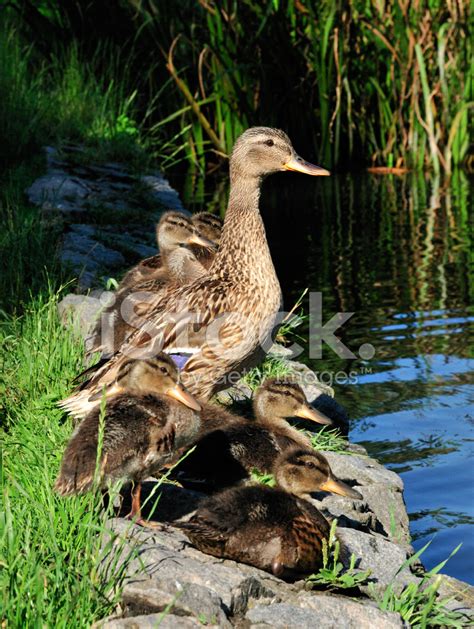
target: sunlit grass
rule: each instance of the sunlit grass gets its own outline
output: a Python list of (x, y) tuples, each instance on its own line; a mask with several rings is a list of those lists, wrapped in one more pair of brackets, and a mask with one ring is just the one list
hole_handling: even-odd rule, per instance
[(82, 345), (72, 333), (61, 326), (57, 314), (57, 295), (51, 294), (33, 300), (20, 318), (3, 320), (0, 332), (0, 358), (2, 365), (2, 382), (0, 392), (2, 423), (1, 437), (2, 445), (0, 551), (0, 582), (1, 618), (10, 626), (89, 626), (91, 622), (111, 612), (118, 600), (125, 565), (117, 565), (118, 554), (110, 552), (116, 539), (103, 535), (106, 517), (99, 492), (66, 499), (56, 496), (53, 487), (65, 444), (72, 431), (71, 423), (56, 406), (56, 402), (68, 393), (71, 381), (81, 365)]

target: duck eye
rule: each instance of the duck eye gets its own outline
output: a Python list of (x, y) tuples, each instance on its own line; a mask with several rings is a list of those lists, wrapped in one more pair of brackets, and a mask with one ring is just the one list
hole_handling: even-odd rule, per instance
[(164, 367), (160, 367), (160, 371), (162, 374), (166, 374), (168, 373), (166, 368)]
[(266, 142), (266, 145), (270, 147), (274, 145), (274, 141), (272, 139), (268, 139)]

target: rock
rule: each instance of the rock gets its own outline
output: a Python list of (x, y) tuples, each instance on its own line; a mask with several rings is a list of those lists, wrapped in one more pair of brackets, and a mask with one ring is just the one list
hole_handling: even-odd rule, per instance
[(47, 174), (35, 180), (31, 186), (27, 189), (26, 193), (30, 202), (41, 207), (43, 209), (55, 209), (68, 212), (74, 212), (83, 211), (84, 203), (91, 193), (91, 191), (87, 184), (81, 180), (73, 178), (65, 173), (56, 173), (52, 174)]
[[(175, 529), (164, 528), (153, 533), (147, 532), (125, 520), (116, 519), (109, 522), (112, 531), (118, 534), (124, 545), (120, 557), (125, 558), (134, 547), (140, 556), (127, 564), (124, 587), (137, 580), (137, 576), (150, 579), (150, 586), (160, 590), (166, 590), (170, 583), (175, 583), (177, 588), (184, 589), (189, 586), (198, 586), (209, 590), (213, 601), (228, 615), (237, 615), (246, 611), (249, 599), (272, 599), (275, 595), (275, 590), (279, 585), (279, 580), (263, 572), (249, 566), (242, 566), (232, 561), (223, 561), (203, 553), (191, 547), (183, 534)], [(115, 541), (115, 546), (119, 547), (120, 541)]]
[(474, 587), (451, 576), (443, 574), (438, 574), (431, 579), (439, 582), (438, 591), (438, 597), (442, 599), (453, 598), (450, 602), (446, 604), (447, 608), (465, 615), (470, 619), (471, 623), (474, 622)]
[(126, 618), (106, 620), (96, 624), (95, 627), (103, 629), (155, 629), (159, 626), (162, 629), (192, 629), (199, 627), (202, 629), (204, 623), (209, 627), (214, 627), (218, 625), (210, 624), (203, 619), (203, 622), (193, 618), (177, 616), (171, 613), (167, 614), (160, 613)]
[(181, 618), (186, 616), (223, 627), (231, 626), (223, 609), (221, 599), (208, 588), (194, 584), (187, 584), (183, 586), (177, 581), (161, 582), (159, 586), (151, 579), (146, 580), (132, 581), (124, 587), (122, 598), (126, 616), (136, 616), (146, 614), (154, 614), (167, 610), (174, 615)]
[(64, 326), (72, 325), (75, 332), (82, 337), (86, 338), (105, 304), (99, 297), (72, 294), (68, 294), (58, 303), (58, 310), (60, 318)]
[(408, 557), (408, 552), (406, 548), (389, 541), (377, 534), (368, 534), (354, 529), (338, 527), (337, 533), (342, 549), (341, 558), (347, 566), (353, 553), (358, 560), (355, 566), (358, 570), (363, 571), (370, 569), (371, 573), (369, 579), (371, 586), (366, 585), (360, 586), (360, 590), (370, 596), (374, 595), (381, 596), (388, 585), (392, 583), (396, 591), (401, 591), (405, 585), (411, 582), (420, 582), (419, 578), (412, 574), (407, 567), (400, 571), (402, 565)]
[(398, 475), (388, 470), (371, 458), (330, 452), (324, 452), (334, 474), (342, 480), (355, 487), (363, 496), (363, 501), (353, 500), (348, 498), (332, 495), (327, 495), (316, 504), (328, 518), (338, 518), (339, 525), (346, 527), (376, 532), (399, 544), (408, 545), (410, 540), (409, 527), (409, 521), (402, 493), (403, 483)]
[(155, 200), (167, 209), (179, 210), (180, 211), (185, 211), (180, 200), (177, 192), (172, 188), (167, 180), (160, 174), (153, 174), (155, 175), (142, 176), (140, 179), (147, 187)]
[(258, 605), (247, 612), (246, 618), (250, 623), (252, 628), (271, 626), (289, 629), (295, 628), (302, 629), (308, 628), (329, 629), (397, 629), (403, 626), (398, 614), (390, 612), (384, 612), (373, 606), (356, 602), (350, 599), (339, 596), (321, 595), (309, 595), (305, 594), (297, 599), (297, 604), (278, 603), (266, 606)]

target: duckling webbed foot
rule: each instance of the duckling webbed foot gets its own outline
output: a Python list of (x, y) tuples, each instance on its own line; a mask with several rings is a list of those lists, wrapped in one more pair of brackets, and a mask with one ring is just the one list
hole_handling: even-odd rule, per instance
[(133, 523), (146, 528), (160, 528), (160, 523), (143, 518), (141, 512), (141, 482), (137, 482), (134, 486), (132, 490), (132, 507), (130, 513), (125, 516), (126, 519), (133, 521)]

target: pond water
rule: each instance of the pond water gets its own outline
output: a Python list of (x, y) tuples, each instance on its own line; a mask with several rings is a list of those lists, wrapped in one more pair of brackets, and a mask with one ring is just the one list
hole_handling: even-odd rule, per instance
[[(461, 541), (463, 545), (443, 571), (472, 583), (474, 579), (474, 409), (474, 372), (472, 335), (473, 312), (468, 309), (473, 277), (469, 278), (469, 258), (473, 243), (469, 227), (469, 185), (463, 173), (457, 173), (448, 188), (442, 188), (436, 180), (423, 177), (335, 176), (318, 180), (294, 174), (276, 175), (265, 181), (261, 205), (271, 250), (284, 293), (286, 310), (292, 306), (305, 288), (322, 293), (323, 324), (338, 312), (355, 313), (335, 333), (357, 358), (340, 358), (326, 345), (321, 359), (309, 358), (307, 339), (310, 333), (307, 321), (298, 330), (307, 342), (297, 341), (305, 348), (302, 358), (330, 384), (332, 379), (337, 400), (346, 407), (351, 417), (350, 440), (363, 444), (373, 456), (402, 476), (415, 549), (433, 540), (421, 558), (429, 569), (445, 558)], [(370, 343), (376, 352), (371, 359), (359, 359), (359, 347)], [(219, 197), (219, 186), (213, 203), (224, 205), (225, 191)], [(308, 309), (307, 295), (302, 305)]]

